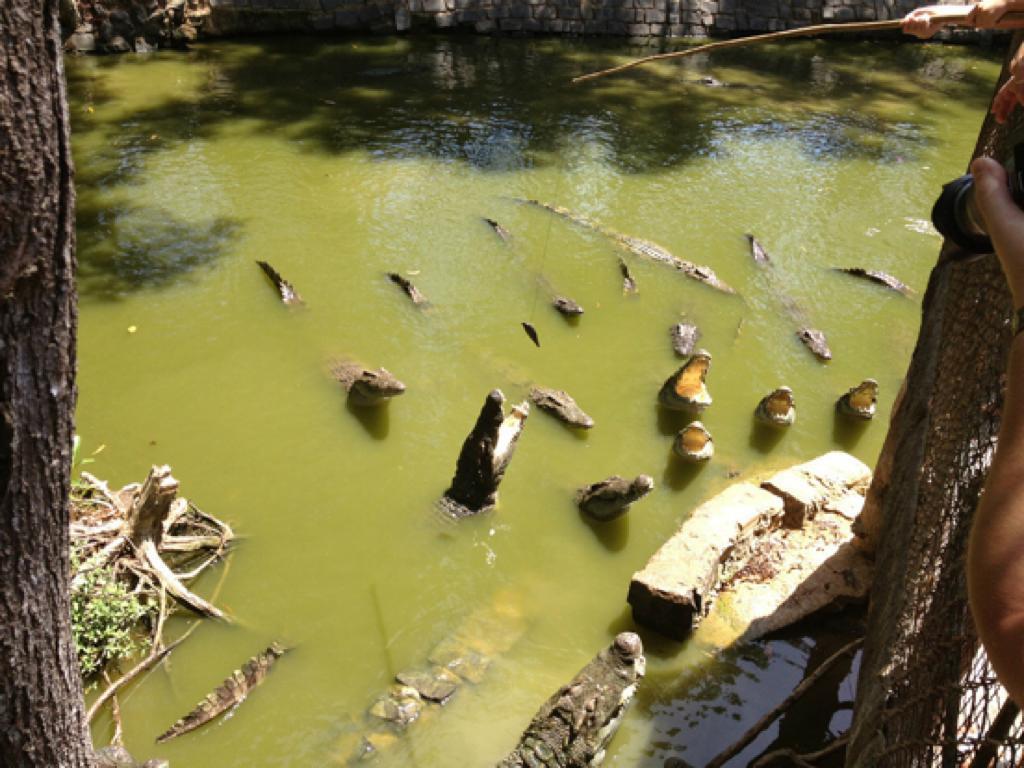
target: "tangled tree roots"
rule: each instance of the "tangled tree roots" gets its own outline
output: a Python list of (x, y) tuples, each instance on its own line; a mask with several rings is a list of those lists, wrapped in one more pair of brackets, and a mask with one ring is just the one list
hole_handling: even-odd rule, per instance
[(158, 607), (152, 626), (149, 654), (133, 668), (109, 684), (92, 705), (88, 713), (90, 722), (105, 702), (112, 700), (121, 687), (156, 664), (187, 637), (188, 633), (170, 644), (165, 644), (163, 634), (165, 620), (175, 604), (167, 600), (168, 594), (182, 605), (201, 616), (228, 620), (222, 610), (184, 586), (223, 556), (233, 538), (233, 532), (227, 524), (208, 514), (178, 495), (178, 483), (168, 466), (154, 466), (143, 484), (131, 484), (115, 493), (105, 483), (85, 471), (71, 495), (71, 543), (79, 554), (77, 571), (72, 574), (72, 590), (81, 585), (91, 570), (111, 567), (117, 580), (127, 585), (140, 599)]

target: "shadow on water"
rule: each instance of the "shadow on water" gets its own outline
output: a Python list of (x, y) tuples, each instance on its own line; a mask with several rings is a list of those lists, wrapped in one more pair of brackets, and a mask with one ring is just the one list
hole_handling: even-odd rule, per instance
[(625, 548), (628, 542), (629, 524), (630, 511), (612, 520), (605, 522), (593, 520), (580, 509), (579, 517), (590, 529), (601, 543), (610, 552), (618, 552)]
[(683, 460), (670, 451), (665, 469), (662, 478), (664, 483), (674, 491), (679, 492), (685, 490), (704, 470), (708, 464), (707, 460), (695, 463), (690, 463)]
[(851, 418), (835, 412), (834, 417), (832, 439), (846, 451), (850, 451), (855, 448), (871, 424), (871, 420), (866, 420)]
[[(791, 139), (810, 157), (831, 160), (847, 157), (900, 161), (927, 144), (929, 126), (942, 118), (940, 94), (984, 107), (991, 87), (985, 76), (927, 46), (821, 41), (755, 47), (645, 68), (575, 87), (570, 77), (652, 50), (618, 41), (512, 40), (484, 37), (411, 37), (269, 39), (200, 47), (190, 52), (68, 61), (67, 71), (76, 141), (85, 136), (97, 151), (78, 159), (80, 257), (83, 295), (110, 298), (130, 291), (159, 287), (216, 259), (239, 230), (238, 222), (222, 220), (180, 222), (130, 203), (130, 188), (142, 180), (154, 154), (231, 131), (271, 132), (302, 151), (331, 155), (358, 152), (380, 161), (419, 158), (464, 163), (483, 172), (506, 172), (558, 163), (572, 166), (587, 159), (573, 148), (599, 144), (605, 162), (623, 173), (650, 173), (727, 151), (725, 142)], [(118, 99), (102, 75), (117, 67), (166, 66), (177, 58), (205, 73), (194, 86), (168, 90), (125, 119), (104, 121), (102, 106)], [(753, 84), (755, 88), (704, 87), (699, 78), (713, 69), (726, 85)], [(757, 111), (760, 104), (772, 104), (772, 119), (762, 118)], [(877, 69), (864, 63), (876, 60), (887, 66)]]
[(753, 416), (751, 420), (752, 424), (749, 439), (749, 443), (750, 447), (763, 454), (767, 454), (776, 447), (785, 435), (787, 431), (787, 427), (777, 427), (762, 423)]
[(660, 405), (655, 405), (657, 413), (657, 427), (660, 434), (667, 437), (673, 437), (688, 424), (697, 417), (680, 411), (671, 410)]
[(375, 407), (360, 407), (353, 404), (350, 398), (346, 398), (346, 410), (356, 418), (367, 434), (376, 440), (383, 440), (388, 437), (390, 426), (390, 410), (387, 404)]

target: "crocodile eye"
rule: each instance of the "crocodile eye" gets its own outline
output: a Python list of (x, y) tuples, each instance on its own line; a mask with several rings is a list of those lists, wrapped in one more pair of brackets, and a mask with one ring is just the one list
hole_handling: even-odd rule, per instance
[(626, 658), (634, 658), (642, 655), (642, 643), (638, 635), (632, 632), (623, 632), (616, 636), (614, 644), (617, 651)]

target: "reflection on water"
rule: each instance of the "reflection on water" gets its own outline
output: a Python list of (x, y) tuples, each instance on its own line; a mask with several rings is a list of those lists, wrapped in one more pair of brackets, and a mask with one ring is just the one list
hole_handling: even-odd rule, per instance
[[(887, 271), (921, 291), (939, 241), (924, 221), (941, 183), (960, 174), (996, 74), (996, 58), (963, 48), (828, 41), (768, 46), (668, 63), (573, 88), (568, 79), (645, 51), (618, 42), (414, 37), (219, 42), (182, 54), (68, 60), (79, 198), (80, 386), (78, 425), (86, 446), (107, 445), (92, 470), (116, 483), (140, 480), (151, 463), (171, 463), (186, 495), (231, 524), (245, 539), (229, 559), (218, 601), (240, 620), (237, 627), (205, 625), (121, 702), (131, 753), (191, 766), (322, 766), (397, 670), (414, 665), (478, 607), (506, 594), (523, 607), (527, 630), (517, 644), (494, 654), (486, 675), (381, 752), (380, 766), (490, 765), (507, 752), (539, 705), (622, 629), (634, 629), (624, 599), (629, 579), (698, 503), (732, 483), (841, 447), (872, 463), (916, 335), (918, 302), (836, 278), (827, 267), (856, 266)], [(670, 757), (700, 765), (782, 697), (842, 632), (817, 622), (780, 638), (730, 649), (721, 659), (643, 631), (650, 671), (607, 759), (614, 766), (662, 766)], [(433, 511), (485, 394), (496, 386), (517, 403), (534, 383), (568, 391), (596, 420), (585, 436), (539, 413), (531, 414), (492, 513), (441, 528)], [(657, 388), (678, 365), (666, 331), (683, 319), (698, 325), (715, 362), (706, 382), (715, 402), (700, 417), (715, 438), (716, 456), (704, 466), (673, 458), (670, 440), (690, 419), (656, 407)], [(155, 749), (152, 740), (242, 660), (275, 638), (297, 648), (289, 661), (231, 719)], [(551, 201), (712, 268), (743, 297), (729, 297), (617, 249), (607, 238), (515, 201), (521, 197)], [(837, 671), (812, 712), (788, 718), (744, 753), (744, 760), (790, 738), (811, 749), (846, 727), (852, 677)], [(573, 507), (574, 491), (597, 477), (660, 476), (656, 489), (613, 524), (590, 524)], [(382, 409), (349, 409), (326, 364), (336, 358), (365, 360), (392, 370), (409, 389)], [(752, 411), (766, 390), (792, 386), (801, 412), (793, 427), (766, 435), (750, 425)], [(834, 419), (835, 398), (868, 375), (881, 383), (878, 415), (870, 424), (845, 425)], [(786, 300), (827, 336), (835, 358), (823, 366), (796, 340)], [(307, 301), (303, 312), (285, 312), (252, 261), (272, 262)], [(745, 233), (754, 232), (774, 258), (771, 281), (751, 261)], [(432, 300), (421, 312), (384, 276), (398, 271)], [(569, 324), (548, 305), (555, 291), (580, 303), (587, 313)], [(642, 290), (624, 297), (618, 259), (623, 258)], [(512, 234), (507, 244), (480, 220), (491, 217)], [(544, 346), (536, 348), (522, 333), (522, 322), (534, 325)]]

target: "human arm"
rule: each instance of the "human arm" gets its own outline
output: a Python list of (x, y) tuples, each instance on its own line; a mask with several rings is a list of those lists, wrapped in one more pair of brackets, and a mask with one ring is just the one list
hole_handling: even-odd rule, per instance
[[(1006, 392), (997, 447), (970, 535), (967, 566), (969, 602), (979, 635), (998, 678), (1015, 702), (1024, 705), (1024, 334), (1018, 334), (1011, 343)], [(1011, 291), (1015, 307), (1024, 307), (1024, 212), (1015, 204), (1008, 190), (1005, 170), (993, 160), (983, 157), (972, 164), (978, 203)]]
[(1006, 14), (1024, 12), (1024, 0), (984, 0), (971, 6), (934, 5), (921, 7), (910, 12), (903, 19), (903, 32), (922, 38), (929, 38), (945, 26), (953, 25), (971, 27), (979, 29), (1007, 29), (1020, 27), (1021, 23), (1016, 20), (1003, 19)]

